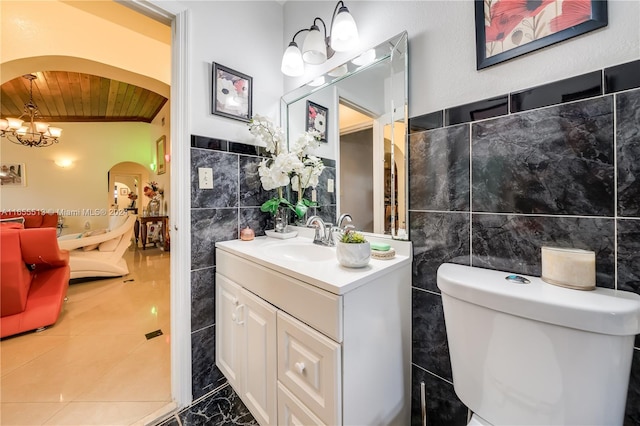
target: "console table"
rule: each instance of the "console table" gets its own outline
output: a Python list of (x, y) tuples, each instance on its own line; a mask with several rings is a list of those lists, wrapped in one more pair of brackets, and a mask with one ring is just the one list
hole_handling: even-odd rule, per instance
[[(138, 220), (140, 228), (140, 234), (142, 242), (142, 249), (145, 250), (147, 243), (147, 223), (160, 223), (162, 226), (162, 236), (163, 248), (165, 251), (169, 251), (170, 245), (169, 246), (168, 229), (168, 216), (138, 216)], [(136, 234), (136, 245), (137, 243), (137, 231)], [(157, 246), (156, 241), (153, 245)]]

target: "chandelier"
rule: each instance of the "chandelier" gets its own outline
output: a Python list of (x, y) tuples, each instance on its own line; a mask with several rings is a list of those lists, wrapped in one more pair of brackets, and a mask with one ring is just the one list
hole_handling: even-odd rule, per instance
[[(27, 74), (22, 76), (30, 82), (30, 94), (29, 101), (24, 104), (24, 113), (18, 118), (12, 118), (0, 119), (0, 136), (5, 137), (10, 141), (14, 143), (31, 147), (47, 147), (59, 142), (58, 139), (61, 135), (62, 129), (55, 127), (50, 127), (49, 124), (39, 121), (35, 121), (40, 115), (39, 109), (33, 100), (33, 80), (37, 78), (34, 74)], [(23, 125), (27, 119), (27, 124)]]

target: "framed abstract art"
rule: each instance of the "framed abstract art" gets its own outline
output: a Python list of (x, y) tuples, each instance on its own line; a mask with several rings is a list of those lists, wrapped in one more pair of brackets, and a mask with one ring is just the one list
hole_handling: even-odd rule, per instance
[(606, 0), (541, 0), (537, 1), (517, 0), (475, 0), (476, 45), (477, 69), (482, 69), (588, 32), (606, 26), (608, 22)]

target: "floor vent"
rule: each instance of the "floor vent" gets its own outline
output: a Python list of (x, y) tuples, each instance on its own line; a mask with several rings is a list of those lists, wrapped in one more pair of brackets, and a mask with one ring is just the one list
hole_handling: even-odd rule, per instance
[(149, 340), (156, 337), (160, 336), (163, 334), (161, 330), (159, 329), (152, 332), (145, 334), (146, 339)]

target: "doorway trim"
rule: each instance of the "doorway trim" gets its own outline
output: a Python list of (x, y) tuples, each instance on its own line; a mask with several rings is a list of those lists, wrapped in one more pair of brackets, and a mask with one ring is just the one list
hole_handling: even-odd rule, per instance
[(166, 24), (170, 22), (172, 27), (170, 109), (171, 119), (171, 146), (172, 160), (170, 164), (171, 170), (172, 201), (170, 211), (171, 218), (170, 233), (172, 247), (170, 280), (171, 314), (171, 381), (172, 397), (179, 409), (187, 406), (192, 402), (191, 321), (191, 297), (190, 256), (191, 252), (190, 217), (190, 191), (184, 190), (190, 186), (189, 99), (189, 10), (182, 4), (174, 0), (115, 0), (120, 3), (158, 21)]

